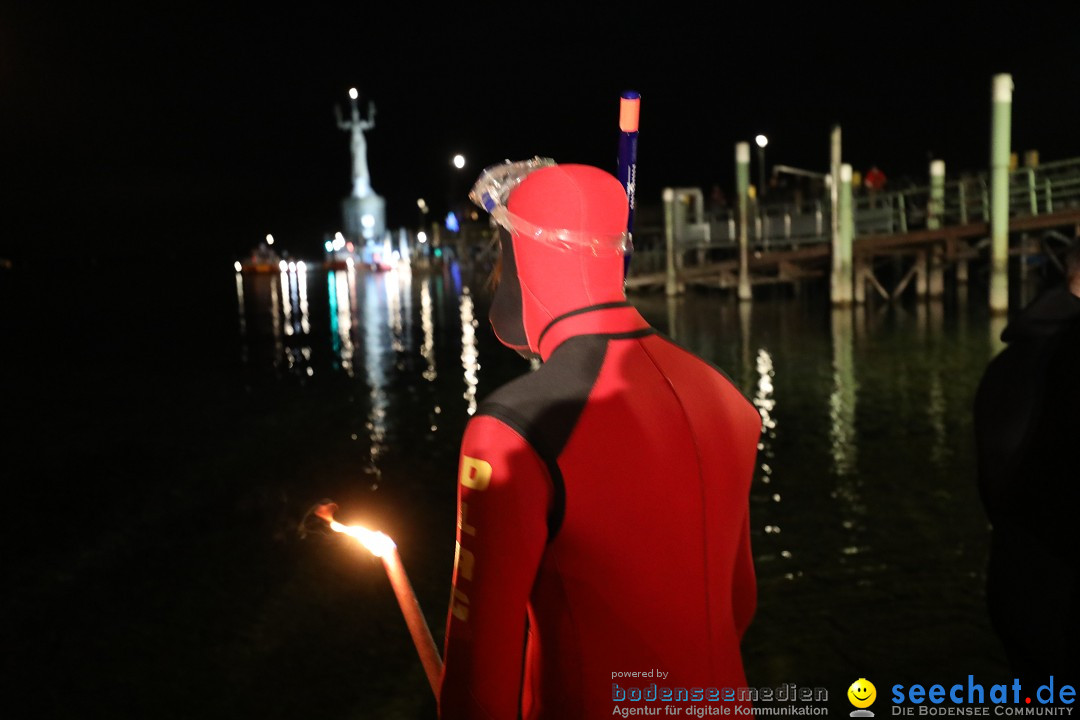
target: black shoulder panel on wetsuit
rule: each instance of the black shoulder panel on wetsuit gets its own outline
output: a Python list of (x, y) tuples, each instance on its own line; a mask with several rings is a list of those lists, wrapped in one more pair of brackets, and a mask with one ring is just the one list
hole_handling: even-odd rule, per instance
[(549, 542), (554, 538), (562, 522), (565, 510), (565, 488), (557, 460), (569, 439), (584, 408), (601, 369), (610, 335), (582, 335), (564, 341), (538, 370), (508, 383), (494, 392), (479, 405), (477, 414), (493, 417), (505, 423), (517, 432), (530, 444), (547, 466), (553, 483), (553, 505), (548, 520)]

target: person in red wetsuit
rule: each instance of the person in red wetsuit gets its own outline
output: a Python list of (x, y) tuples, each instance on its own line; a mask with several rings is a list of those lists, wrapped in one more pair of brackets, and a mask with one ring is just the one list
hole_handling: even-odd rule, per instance
[[(501, 274), (489, 317), (501, 343), (544, 361), (540, 368), (497, 389), (481, 403), (465, 429), (459, 462), (458, 545), (447, 625), (439, 709), (441, 718), (610, 718), (614, 706), (681, 704), (714, 700), (721, 690), (746, 686), (739, 644), (756, 607), (756, 589), (749, 533), (748, 499), (761, 425), (759, 413), (721, 371), (656, 332), (624, 297), (623, 270), (628, 204), (622, 185), (610, 173), (585, 165), (557, 165), (540, 159), (485, 170), (472, 195), (500, 224)], [(624, 673), (651, 671), (654, 676), (626, 677)]]

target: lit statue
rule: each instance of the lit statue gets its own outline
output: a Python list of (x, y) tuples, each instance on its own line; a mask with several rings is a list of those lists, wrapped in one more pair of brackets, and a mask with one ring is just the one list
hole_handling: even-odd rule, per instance
[(357, 102), (358, 93), (355, 88), (350, 90), (351, 108), (351, 120), (343, 120), (339, 106), (335, 106), (338, 126), (342, 129), (351, 131), (351, 148), (353, 159), (353, 197), (361, 198), (371, 194), (371, 187), (366, 155), (366, 144), (364, 132), (375, 127), (375, 107), (374, 102), (369, 102), (368, 111), (369, 118), (365, 120), (361, 119)]

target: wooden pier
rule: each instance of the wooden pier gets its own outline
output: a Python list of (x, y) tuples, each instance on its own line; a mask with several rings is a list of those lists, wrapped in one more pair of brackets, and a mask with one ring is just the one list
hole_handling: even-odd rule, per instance
[[(992, 210), (987, 179), (977, 175), (947, 184), (939, 177), (933, 187), (857, 197), (852, 207), (850, 252), (853, 281), (851, 302), (865, 303), (868, 292), (894, 302), (912, 285), (918, 296), (938, 297), (944, 294), (946, 272), (959, 284), (967, 284), (973, 263), (980, 269), (991, 263)], [(668, 216), (663, 228), (640, 228), (634, 242), (642, 248), (634, 252), (626, 285), (628, 292), (662, 288), (671, 295), (694, 287), (739, 289), (739, 234), (736, 213), (706, 218), (697, 189), (677, 188), (669, 194)], [(747, 220), (747, 270), (750, 285), (794, 284), (835, 274), (827, 199), (799, 206), (758, 206)], [(1031, 257), (1046, 254), (1046, 236), (1066, 242), (1080, 237), (1080, 158), (1011, 172), (1008, 215), (1009, 256)]]

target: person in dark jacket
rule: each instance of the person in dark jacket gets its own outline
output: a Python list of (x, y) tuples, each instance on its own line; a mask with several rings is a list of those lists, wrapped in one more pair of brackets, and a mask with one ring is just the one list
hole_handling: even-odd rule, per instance
[(987, 575), (987, 601), (991, 622), (1000, 638), (1013, 672), (1033, 691), (1053, 674), (1056, 686), (1080, 683), (1080, 533), (1076, 530), (1080, 512), (1080, 362), (1080, 243), (1075, 243), (1066, 258), (1067, 281), (1043, 293), (1010, 322), (1001, 337), (1008, 346), (989, 363), (977, 390), (974, 409), (979, 492), (993, 531)]

